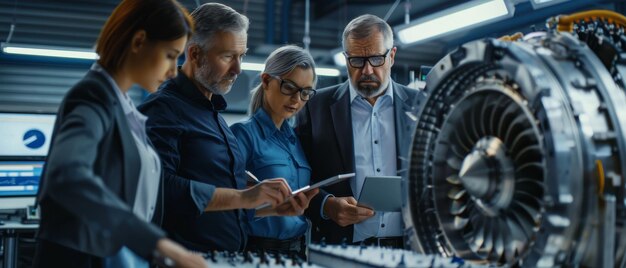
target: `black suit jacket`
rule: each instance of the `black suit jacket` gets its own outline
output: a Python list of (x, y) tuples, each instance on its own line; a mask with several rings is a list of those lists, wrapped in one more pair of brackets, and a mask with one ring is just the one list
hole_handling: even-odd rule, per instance
[[(157, 240), (165, 236), (164, 232), (154, 225), (135, 216), (132, 211), (140, 170), (140, 161), (139, 154), (120, 103), (112, 87), (101, 73), (89, 71), (84, 78), (67, 93), (58, 111), (49, 153), (40, 184), (38, 199), (41, 209), (41, 219), (39, 233), (39, 238), (60, 245), (70, 251), (76, 251), (90, 255), (96, 258), (112, 255), (124, 245), (142, 257), (149, 258), (156, 246)], [(161, 211), (155, 211), (154, 219), (160, 219)], [(162, 208), (159, 196), (156, 210)], [(43, 265), (56, 266), (48, 263)]]
[[(348, 81), (341, 84), (319, 90), (315, 97), (311, 99), (297, 116), (296, 131), (299, 137), (308, 160), (312, 168), (311, 182), (313, 183), (338, 174), (355, 172), (354, 150), (355, 146), (352, 131), (349, 85)], [(394, 93), (394, 111), (398, 175), (405, 176), (408, 170), (408, 153), (415, 125), (414, 116), (425, 99), (425, 94), (417, 90), (406, 87), (392, 81)], [(353, 225), (342, 227), (331, 220), (323, 220), (320, 215), (322, 200), (328, 194), (332, 194), (338, 197), (354, 196), (348, 181), (332, 185), (324, 189), (312, 200), (306, 214), (313, 222), (313, 240), (317, 241), (324, 236), (327, 243), (341, 243), (344, 238), (351, 243), (353, 236)]]

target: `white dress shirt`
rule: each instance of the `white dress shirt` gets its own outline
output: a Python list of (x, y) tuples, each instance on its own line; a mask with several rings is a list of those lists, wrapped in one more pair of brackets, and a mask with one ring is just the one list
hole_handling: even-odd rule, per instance
[[(357, 93), (350, 83), (350, 99), (354, 145), (355, 167), (356, 176), (349, 181), (354, 197), (358, 200), (366, 176), (397, 176), (397, 162), (393, 90), (391, 81), (385, 94), (379, 97), (373, 106)], [(403, 224), (401, 212), (384, 212), (376, 211), (374, 216), (360, 223), (354, 225), (353, 242), (358, 242), (371, 237), (393, 237), (402, 236)]]

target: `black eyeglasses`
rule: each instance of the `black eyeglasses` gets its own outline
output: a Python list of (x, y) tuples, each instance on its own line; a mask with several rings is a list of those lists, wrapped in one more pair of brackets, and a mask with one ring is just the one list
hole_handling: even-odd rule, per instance
[(366, 57), (361, 57), (357, 56), (351, 57), (345, 52), (343, 52), (350, 66), (354, 68), (363, 68), (365, 65), (366, 61), (369, 62), (372, 67), (378, 67), (384, 65), (385, 61), (386, 58), (391, 49), (389, 49), (382, 55), (377, 55)]
[(301, 88), (298, 86), (292, 81), (275, 76), (271, 76), (274, 78), (280, 81), (280, 92), (285, 95), (292, 96), (295, 94), (300, 93), (300, 99), (303, 101), (307, 101), (311, 99), (316, 93), (316, 90), (310, 87), (305, 88)]

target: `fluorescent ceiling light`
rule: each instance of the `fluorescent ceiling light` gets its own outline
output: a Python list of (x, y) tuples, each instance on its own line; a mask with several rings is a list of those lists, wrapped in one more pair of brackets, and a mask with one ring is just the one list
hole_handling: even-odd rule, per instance
[(346, 66), (346, 60), (345, 55), (344, 55), (342, 50), (339, 51), (334, 53), (333, 56), (334, 63), (338, 66)]
[[(32, 45), (22, 45), (1, 43), (2, 52), (9, 54), (26, 55), (37, 56), (56, 57), (80, 59), (95, 60), (99, 58), (95, 52), (84, 49), (63, 48), (55, 47), (48, 47)], [(242, 62), (241, 67), (243, 70), (258, 71), (260, 72), (264, 70), (264, 64), (258, 63)], [(340, 71), (333, 68), (316, 68), (316, 73), (321, 76), (340, 76)]]
[(241, 69), (245, 70), (256, 71), (262, 72), (264, 69), (264, 64), (258, 63), (241, 62)]
[(98, 55), (94, 52), (90, 50), (84, 49), (73, 49), (54, 47), (49, 47), (29, 45), (11, 44), (2, 43), (2, 51), (7, 54), (30, 55), (34, 56), (57, 57), (68, 58), (81, 59), (94, 60), (98, 59)]
[[(320, 76), (337, 76), (341, 75), (339, 70), (334, 68), (330, 68), (316, 67), (316, 74)], [(256, 71), (261, 72), (264, 70), (264, 64), (258, 63), (242, 62), (241, 67), (242, 70)]]
[(568, 1), (569, 0), (532, 0), (530, 1), (533, 8), (534, 9), (542, 8), (545, 7), (557, 4)]
[(474, 27), (496, 21), (504, 18), (513, 16), (514, 10), (514, 6), (505, 0), (476, 0), (441, 11), (415, 21), (407, 25), (403, 25), (395, 27), (400, 41), (405, 45), (424, 41), (442, 36), (442, 35), (466, 29), (472, 26)]
[(316, 67), (316, 74), (320, 76), (340, 76), (340, 72), (338, 69), (332, 68), (328, 68)]

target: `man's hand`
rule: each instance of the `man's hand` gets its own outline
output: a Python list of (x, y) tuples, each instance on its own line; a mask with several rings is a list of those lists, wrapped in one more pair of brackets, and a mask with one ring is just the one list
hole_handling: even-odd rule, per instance
[(273, 208), (282, 203), (285, 199), (291, 195), (291, 190), (289, 186), (283, 178), (272, 179), (264, 180), (255, 186), (241, 191), (242, 206), (241, 207), (246, 209), (250, 209), (258, 207), (266, 203), (270, 203), (272, 208)]
[(174, 263), (167, 263), (161, 264), (169, 266), (174, 265), (171, 267), (184, 268), (207, 268), (208, 266), (206, 262), (200, 255), (194, 254), (190, 252), (178, 244), (171, 240), (166, 238), (163, 238), (157, 241), (157, 250), (162, 256), (170, 259)]
[(274, 208), (265, 208), (257, 211), (255, 215), (259, 217), (270, 216), (297, 216), (302, 215), (309, 205), (311, 200), (315, 195), (319, 193), (319, 189), (316, 189), (308, 191), (299, 193), (291, 197), (285, 203), (281, 204)]
[(327, 199), (323, 209), (325, 215), (329, 217), (339, 225), (343, 227), (361, 222), (373, 216), (375, 212), (371, 209), (357, 206), (357, 201), (352, 197), (332, 197), (332, 196)]

